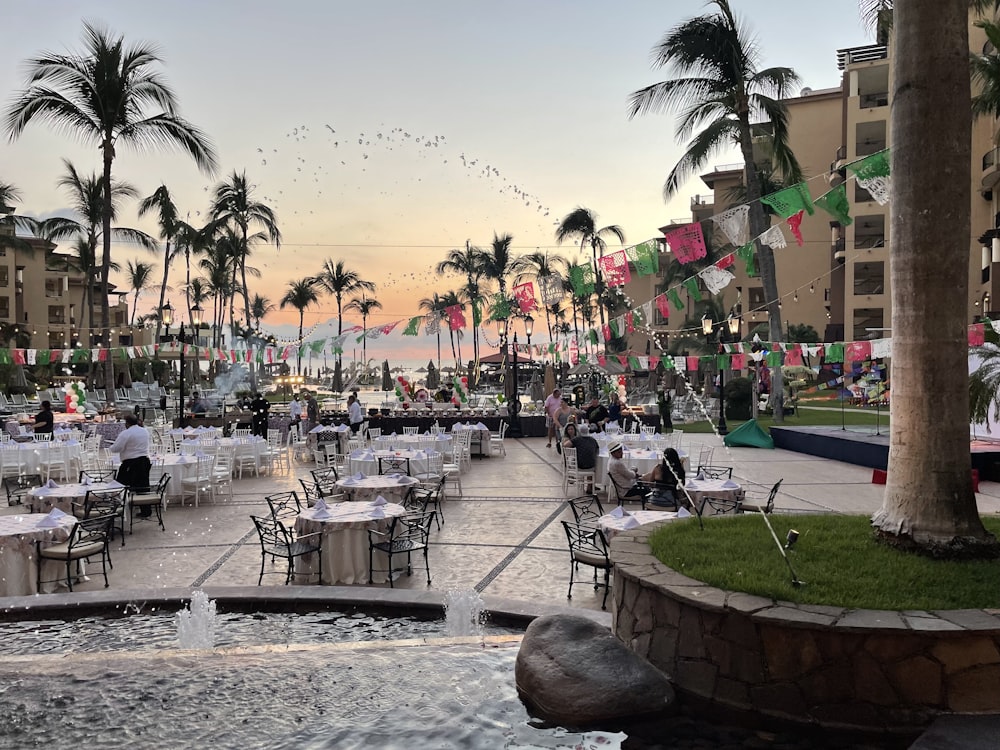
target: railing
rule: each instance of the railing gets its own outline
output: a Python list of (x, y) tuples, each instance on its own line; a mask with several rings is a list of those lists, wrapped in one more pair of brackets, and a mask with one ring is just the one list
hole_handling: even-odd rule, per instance
[(982, 170), (985, 171), (996, 166), (998, 149), (994, 148), (984, 154), (982, 158)]
[(861, 94), (859, 103), (861, 108), (876, 108), (889, 106), (888, 92), (880, 92), (862, 95)]
[(884, 234), (871, 234), (869, 235), (856, 235), (854, 244), (855, 248), (863, 248), (867, 249), (876, 248), (881, 248), (885, 246), (885, 238)]
[(843, 160), (847, 158), (847, 150), (846, 145), (842, 145), (836, 149), (835, 161)]
[(883, 139), (865, 139), (867, 140), (859, 141), (856, 145), (856, 151), (858, 156), (865, 156), (876, 153), (885, 149), (886, 147), (886, 141)]
[(866, 46), (842, 49), (837, 51), (838, 69), (843, 70), (846, 65), (883, 59), (888, 58), (888, 49), (886, 45), (866, 45)]

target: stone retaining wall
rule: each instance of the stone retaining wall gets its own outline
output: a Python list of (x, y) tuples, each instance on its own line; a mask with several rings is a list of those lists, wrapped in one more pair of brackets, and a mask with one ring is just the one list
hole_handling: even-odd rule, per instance
[(614, 565), (613, 630), (618, 638), (671, 677), (678, 691), (730, 709), (801, 723), (850, 730), (898, 732), (926, 726), (940, 712), (1000, 712), (1000, 610), (896, 611), (857, 610), (790, 603), (716, 589), (670, 569), (651, 555), (648, 543), (651, 526), (618, 535), (611, 544)]

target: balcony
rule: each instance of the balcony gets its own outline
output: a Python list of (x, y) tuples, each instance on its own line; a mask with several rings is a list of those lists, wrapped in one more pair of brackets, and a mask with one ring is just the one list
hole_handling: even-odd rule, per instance
[(59, 316), (50, 314), (48, 318), (48, 323), (51, 325), (65, 325), (67, 321), (66, 320), (65, 316)]
[(889, 103), (888, 92), (880, 92), (859, 95), (859, 106), (863, 109), (872, 109), (876, 108), (887, 107)]
[(846, 241), (843, 237), (835, 241), (832, 245), (832, 249), (834, 260), (839, 264), (843, 264), (846, 259)]
[(861, 157), (877, 153), (886, 149), (886, 139), (866, 139), (857, 141), (856, 148), (857, 156)]
[(1000, 149), (994, 148), (984, 154), (982, 158), (982, 165), (981, 184), (983, 190), (992, 190), (1000, 181), (1000, 158), (998, 158), (998, 152)]
[(838, 69), (843, 70), (848, 65), (885, 59), (888, 57), (888, 49), (886, 45), (867, 45), (865, 46), (841, 49), (837, 51), (837, 57)]

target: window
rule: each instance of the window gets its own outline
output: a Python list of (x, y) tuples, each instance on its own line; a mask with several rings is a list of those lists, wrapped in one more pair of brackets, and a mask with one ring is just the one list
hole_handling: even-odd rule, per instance
[(10, 298), (7, 296), (0, 296), (0, 318), (9, 319), (11, 315), (9, 303)]
[(750, 287), (748, 291), (749, 306), (753, 309), (759, 308), (765, 304), (764, 291), (762, 287)]
[(868, 329), (882, 329), (884, 326), (884, 312), (883, 308), (858, 308), (854, 310), (853, 329), (852, 340), (869, 340), (873, 338), (881, 338), (885, 335), (885, 331), (873, 330)]
[(884, 261), (869, 261), (867, 262), (854, 264), (854, 295), (880, 295), (884, 293)]
[(0, 266), (0, 287), (4, 287), (4, 288), (9, 286), (9, 268), (6, 266)]
[(861, 248), (868, 249), (885, 247), (885, 214), (876, 214), (874, 215), (858, 216), (855, 222), (855, 248)]
[(48, 308), (48, 322), (51, 324), (65, 324), (66, 320), (65, 307), (61, 305), (50, 305)]

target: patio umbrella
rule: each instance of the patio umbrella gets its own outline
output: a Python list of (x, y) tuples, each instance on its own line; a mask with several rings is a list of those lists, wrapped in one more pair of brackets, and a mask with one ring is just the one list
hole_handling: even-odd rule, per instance
[(387, 360), (384, 360), (382, 368), (381, 389), (383, 391), (389, 391), (393, 390), (392, 379), (390, 372), (389, 364)]
[(343, 385), (343, 379), (342, 364), (339, 359), (335, 364), (333, 378), (331, 386), (331, 390), (338, 392), (343, 392), (344, 388)]
[[(543, 384), (537, 372), (534, 372), (531, 377), (529, 387), (530, 397), (532, 401), (540, 401), (544, 400), (545, 396), (543, 392)], [(548, 375), (552, 368), (548, 367), (546, 369), (546, 374)]]
[(122, 387), (128, 389), (132, 387), (133, 383), (130, 364), (128, 360), (123, 363), (122, 380)]
[(433, 362), (429, 362), (426, 370), (427, 374), (426, 381), (428, 389), (433, 390), (439, 388), (440, 384), (439, 374)]
[(17, 386), (25, 389), (28, 385), (25, 371), (23, 365), (17, 365), (12, 373), (9, 385), (12, 386)]
[(143, 382), (148, 385), (152, 385), (155, 383), (155, 379), (154, 375), (151, 361), (147, 362), (143, 378)]
[(550, 394), (556, 388), (556, 380), (554, 370), (551, 364), (547, 364), (545, 368), (543, 390), (545, 394)]

